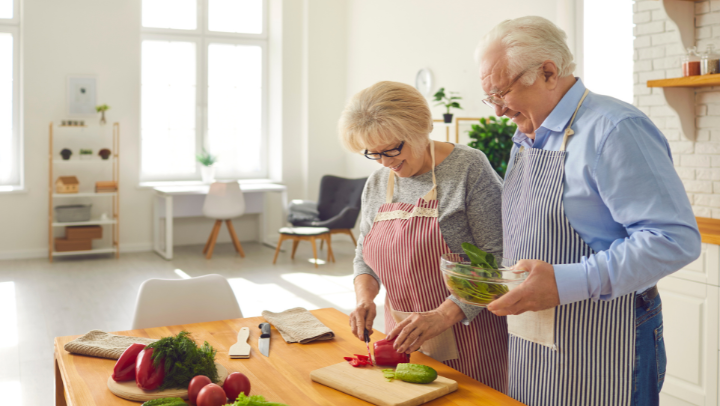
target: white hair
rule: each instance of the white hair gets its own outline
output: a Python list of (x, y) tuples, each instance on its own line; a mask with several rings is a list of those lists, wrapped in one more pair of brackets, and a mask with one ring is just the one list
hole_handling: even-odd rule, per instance
[[(501, 49), (507, 62), (508, 76), (514, 77), (529, 68), (538, 67), (547, 60), (554, 62), (558, 69), (558, 77), (564, 77), (573, 74), (576, 66), (573, 60), (573, 56), (566, 42), (567, 34), (549, 20), (538, 16), (527, 16), (501, 22), (483, 37), (475, 52), (475, 59), (479, 63), (489, 49)], [(536, 75), (526, 74), (519, 81), (525, 85), (532, 85), (540, 72)]]

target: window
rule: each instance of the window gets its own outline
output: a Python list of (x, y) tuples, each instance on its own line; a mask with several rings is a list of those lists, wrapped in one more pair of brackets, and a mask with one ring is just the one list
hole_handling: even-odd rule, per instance
[(20, 128), (19, 50), (19, 30), (18, 0), (0, 0), (0, 191), (12, 190), (22, 188), (22, 162)]
[(141, 182), (200, 180), (200, 167), (194, 156), (204, 149), (220, 158), (215, 166), (217, 179), (267, 178), (267, 34), (267, 0), (142, 0), (141, 146)]

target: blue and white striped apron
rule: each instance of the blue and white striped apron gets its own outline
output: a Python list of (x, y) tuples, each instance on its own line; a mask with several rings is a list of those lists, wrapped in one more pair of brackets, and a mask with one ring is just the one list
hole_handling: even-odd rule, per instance
[[(635, 351), (635, 302), (633, 293), (608, 301), (584, 300), (541, 312), (528, 312), (519, 316), (507, 316), (510, 333), (509, 352), (509, 396), (530, 406), (630, 405)], [(510, 264), (522, 259), (537, 259), (553, 264), (577, 263), (594, 252), (573, 228), (566, 217), (563, 206), (565, 147), (569, 137), (573, 134), (571, 127), (586, 95), (586, 91), (579, 103), (566, 129), (561, 149), (557, 152), (538, 149), (521, 150), (516, 154), (513, 167), (504, 184), (502, 213), (504, 237), (504, 256)], [(523, 339), (515, 332), (523, 332), (527, 325), (532, 325), (536, 334), (526, 334)]]

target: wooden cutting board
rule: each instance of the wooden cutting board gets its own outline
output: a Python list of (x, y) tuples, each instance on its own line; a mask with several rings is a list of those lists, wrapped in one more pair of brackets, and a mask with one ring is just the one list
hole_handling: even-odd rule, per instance
[[(110, 375), (107, 384), (109, 390), (118, 397), (132, 401), (143, 402), (154, 399), (166, 397), (176, 397), (188, 399), (188, 389), (169, 389), (162, 391), (145, 391), (137, 387), (135, 380), (119, 382), (114, 381)], [(219, 380), (217, 384), (221, 386), (228, 374), (227, 369), (223, 366), (216, 362)]]
[(457, 390), (458, 386), (456, 381), (440, 376), (433, 382), (429, 384), (416, 384), (395, 380), (388, 382), (384, 377), (382, 371), (383, 367), (353, 367), (346, 362), (333, 365), (312, 371), (310, 375), (312, 380), (379, 406), (417, 406), (425, 403)]

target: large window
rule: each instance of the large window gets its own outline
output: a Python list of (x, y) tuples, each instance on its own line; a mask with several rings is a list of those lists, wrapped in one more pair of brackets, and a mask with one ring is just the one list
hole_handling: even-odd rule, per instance
[(267, 87), (267, 9), (266, 0), (142, 0), (142, 9), (141, 148), (141, 181), (179, 181), (200, 179), (200, 168), (194, 156), (204, 149), (220, 158), (216, 166), (216, 177), (222, 179), (267, 178), (267, 127), (266, 123)]
[(22, 187), (22, 151), (20, 130), (19, 47), (20, 19), (18, 13), (18, 6), (19, 0), (0, 0), (0, 191), (17, 189)]

